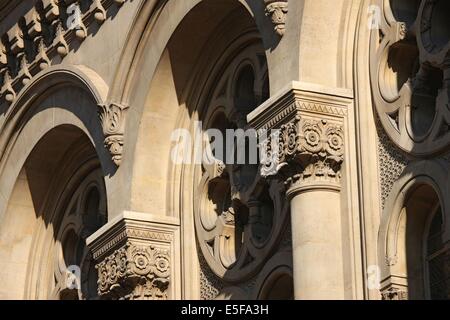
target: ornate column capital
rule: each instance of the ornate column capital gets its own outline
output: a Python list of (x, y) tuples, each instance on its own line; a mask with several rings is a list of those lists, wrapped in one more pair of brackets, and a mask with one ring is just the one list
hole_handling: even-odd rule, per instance
[(128, 242), (125, 245), (115, 251), (96, 266), (98, 273), (98, 295), (107, 299), (124, 299), (128, 300), (143, 299), (149, 299), (160, 300), (168, 298), (168, 289), (170, 281), (170, 250), (159, 248), (153, 245), (147, 246), (141, 246)]
[(162, 217), (158, 219), (150, 214), (126, 212), (122, 215), (110, 222), (87, 240), (89, 247), (92, 251), (98, 275), (98, 294), (102, 299), (123, 300), (154, 300), (173, 299), (178, 297), (176, 279), (179, 275), (174, 266), (178, 265), (175, 247), (179, 241), (177, 221)]
[(105, 146), (111, 154), (113, 162), (118, 166), (120, 166), (122, 160), (123, 152), (124, 136), (126, 120), (126, 114), (129, 107), (127, 106), (116, 103), (112, 103), (106, 104), (99, 105), (99, 116), (102, 123), (103, 131), (105, 138)]
[(313, 85), (294, 82), (281, 93), (272, 98), (249, 115), (249, 123), (258, 131), (261, 143), (262, 155), (261, 175), (266, 178), (275, 177), (285, 181), (288, 197), (305, 189), (322, 188), (340, 190), (341, 170), (345, 153), (345, 134), (344, 125), (348, 107), (352, 102), (351, 94), (347, 91), (322, 88)]

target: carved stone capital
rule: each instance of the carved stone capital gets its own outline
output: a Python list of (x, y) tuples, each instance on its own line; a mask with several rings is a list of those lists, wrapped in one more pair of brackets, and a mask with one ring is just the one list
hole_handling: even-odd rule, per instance
[[(258, 108), (249, 115), (249, 123), (258, 131), (261, 143), (261, 176), (268, 178), (275, 178), (283, 180), (286, 184), (288, 195), (306, 188), (316, 188), (320, 187), (340, 189), (341, 169), (345, 156), (345, 136), (344, 125), (348, 107), (352, 102), (352, 97), (347, 91), (320, 88), (309, 84), (294, 83)], [(322, 89), (322, 92), (315, 90)]]
[[(98, 294), (102, 299), (121, 300), (152, 300), (173, 299), (177, 297), (174, 279), (178, 277), (177, 272), (173, 267), (180, 264), (176, 263), (175, 246), (178, 242), (178, 227), (174, 221), (165, 221), (163, 216), (160, 223), (150, 215), (138, 213), (126, 212), (124, 215), (110, 222), (87, 240), (89, 247), (92, 251), (98, 274)], [(152, 217), (153, 221), (148, 221), (147, 216)]]
[(393, 275), (393, 274), (388, 277), (381, 282), (381, 288), (380, 292), (382, 300), (409, 300), (408, 287), (408, 282), (406, 278), (402, 275)]
[(285, 180), (288, 190), (290, 190), (307, 185), (322, 184), (331, 184), (339, 186), (341, 175), (341, 168), (344, 158), (344, 132), (341, 124), (324, 119), (303, 117), (299, 116), (294, 121), (282, 125), (280, 129), (275, 131), (267, 138), (263, 147), (265, 156), (262, 164), (261, 173), (262, 177), (279, 176)]
[(279, 36), (283, 36), (285, 32), (285, 26), (287, 18), (288, 8), (288, 0), (265, 0), (266, 8), (266, 15), (269, 16), (274, 26), (274, 30)]
[(100, 263), (96, 265), (98, 272), (98, 295), (106, 299), (142, 300), (146, 300), (150, 299), (154, 300), (167, 299), (168, 295), (167, 291), (170, 281), (170, 253), (167, 249), (159, 248), (153, 245), (147, 246), (140, 246), (127, 242), (124, 246), (117, 250)]
[(396, 287), (394, 286), (390, 286), (390, 287), (382, 291), (381, 296), (382, 296), (382, 300), (408, 300), (408, 295), (407, 288)]
[(122, 160), (124, 139), (125, 124), (126, 118), (126, 114), (128, 106), (121, 105), (116, 103), (112, 103), (108, 105), (99, 105), (99, 116), (102, 123), (103, 131), (105, 138), (105, 146), (109, 151), (111, 153), (113, 162), (118, 166), (120, 166)]

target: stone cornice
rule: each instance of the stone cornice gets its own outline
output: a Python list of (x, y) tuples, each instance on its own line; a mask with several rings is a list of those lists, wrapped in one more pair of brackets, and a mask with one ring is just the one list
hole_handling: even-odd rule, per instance
[(352, 90), (329, 88), (312, 84), (297, 82), (291, 82), (288, 86), (272, 97), (248, 115), (248, 121), (255, 130), (265, 130), (279, 128), (286, 123), (294, 120), (299, 113), (304, 112), (320, 115), (342, 118), (346, 117), (348, 111), (348, 107), (353, 101)]
[(173, 218), (142, 213), (125, 211), (124, 213), (111, 221), (87, 239), (87, 244), (93, 253), (94, 259), (100, 259), (114, 249), (123, 245), (128, 241), (133, 240), (151, 240), (167, 244), (173, 241), (174, 233), (179, 227), (179, 223), (177, 219)]
[(13, 102), (22, 88), (39, 72), (46, 69), (53, 63), (59, 63), (69, 52), (72, 42), (82, 42), (87, 36), (90, 24), (96, 24), (101, 25), (107, 18), (109, 8), (114, 5), (120, 8), (126, 0), (91, 0), (88, 8), (82, 9), (79, 26), (69, 29), (66, 25), (65, 11), (68, 5), (81, 2), (78, 0), (36, 0), (36, 5), (27, 13), (9, 30), (1, 36), (0, 47), (0, 98), (9, 103)]

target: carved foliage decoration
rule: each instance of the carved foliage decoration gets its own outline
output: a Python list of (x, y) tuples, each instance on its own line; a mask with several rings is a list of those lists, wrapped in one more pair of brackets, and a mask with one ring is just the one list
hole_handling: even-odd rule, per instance
[(288, 0), (265, 0), (266, 8), (266, 15), (269, 16), (274, 26), (275, 31), (279, 36), (283, 36), (285, 32), (285, 26), (287, 18), (288, 8)]
[(342, 125), (325, 120), (305, 118), (298, 116), (295, 121), (282, 125), (280, 129), (269, 135), (262, 145), (265, 156), (261, 170), (261, 174), (265, 177), (275, 176), (281, 174), (289, 188), (293, 184), (311, 182), (318, 182), (323, 181), (336, 183), (340, 183), (340, 171), (344, 158), (344, 135)]
[(382, 9), (381, 20), (371, 34), (371, 54), (370, 69), (373, 98), (375, 107), (384, 129), (394, 144), (406, 152), (414, 156), (427, 156), (441, 152), (450, 146), (450, 109), (448, 108), (450, 100), (450, 31), (446, 14), (450, 9), (450, 3), (445, 0), (418, 0), (414, 1), (384, 0), (378, 0), (376, 4)]
[(382, 292), (381, 297), (382, 295), (382, 300), (408, 300), (408, 294), (405, 288), (399, 288), (392, 286)]
[(98, 293), (102, 298), (109, 299), (138, 300), (160, 300), (168, 298), (167, 290), (170, 282), (170, 255), (169, 250), (159, 248), (153, 245), (147, 246), (142, 246), (128, 243), (116, 251), (96, 266), (98, 273)]
[(122, 160), (124, 137), (126, 114), (128, 106), (124, 106), (116, 103), (112, 103), (107, 105), (99, 105), (99, 116), (102, 122), (103, 132), (105, 136), (105, 146), (109, 151), (111, 153), (113, 162), (118, 166), (120, 166)]

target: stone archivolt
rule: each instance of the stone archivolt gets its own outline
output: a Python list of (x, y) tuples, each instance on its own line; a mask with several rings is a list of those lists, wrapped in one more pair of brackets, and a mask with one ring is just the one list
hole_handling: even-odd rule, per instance
[(167, 299), (168, 295), (167, 291), (170, 281), (170, 255), (169, 250), (158, 248), (153, 245), (147, 246), (140, 246), (129, 243), (117, 250), (96, 266), (99, 278), (98, 283), (98, 293), (102, 298), (111, 299), (138, 300), (145, 300), (150, 299), (154, 300)]

